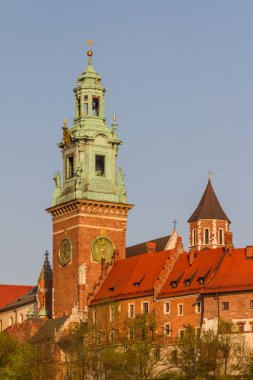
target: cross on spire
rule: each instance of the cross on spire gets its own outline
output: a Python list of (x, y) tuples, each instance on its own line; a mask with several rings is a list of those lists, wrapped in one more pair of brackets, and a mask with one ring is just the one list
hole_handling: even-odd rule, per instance
[(174, 230), (176, 230), (176, 224), (178, 224), (178, 222), (175, 218), (172, 222), (172, 223), (174, 226)]
[(208, 176), (208, 180), (211, 180), (212, 179), (213, 171), (212, 172), (209, 168)]

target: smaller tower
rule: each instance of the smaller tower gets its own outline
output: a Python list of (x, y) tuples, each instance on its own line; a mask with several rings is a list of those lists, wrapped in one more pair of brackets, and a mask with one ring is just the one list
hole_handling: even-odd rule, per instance
[(207, 185), (203, 195), (196, 209), (188, 220), (189, 226), (189, 246), (190, 250), (198, 251), (207, 248), (215, 248), (225, 246), (225, 239), (226, 235), (229, 231), (230, 221), (223, 210), (213, 189), (210, 177), (209, 177)]
[(40, 316), (47, 317), (51, 317), (52, 315), (52, 271), (50, 263), (48, 259), (49, 254), (46, 250), (45, 254), (45, 258), (44, 262), (38, 281), (37, 299), (38, 307), (38, 315)]

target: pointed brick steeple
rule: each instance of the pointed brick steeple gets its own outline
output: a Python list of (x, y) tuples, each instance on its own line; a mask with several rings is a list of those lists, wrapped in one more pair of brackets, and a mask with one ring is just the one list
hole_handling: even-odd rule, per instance
[(214, 191), (210, 178), (209, 179), (206, 188), (202, 197), (197, 207), (191, 216), (188, 220), (189, 224), (189, 245), (191, 250), (198, 251), (204, 248), (214, 248), (225, 245), (225, 236), (229, 229), (230, 221), (225, 213), (222, 208)]
[(204, 193), (196, 209), (188, 220), (188, 222), (189, 222), (200, 219), (214, 219), (225, 220), (229, 222), (230, 224), (230, 222), (227, 216), (223, 210), (214, 191), (210, 178), (209, 180)]

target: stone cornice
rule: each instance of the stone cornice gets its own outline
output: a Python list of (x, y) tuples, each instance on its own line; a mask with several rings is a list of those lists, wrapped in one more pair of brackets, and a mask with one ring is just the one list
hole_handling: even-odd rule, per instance
[(83, 212), (89, 214), (107, 215), (122, 216), (127, 216), (128, 210), (133, 208), (133, 204), (113, 203), (100, 201), (96, 201), (86, 200), (75, 200), (64, 203), (60, 205), (54, 206), (45, 210), (51, 214), (53, 218), (59, 217), (80, 212)]

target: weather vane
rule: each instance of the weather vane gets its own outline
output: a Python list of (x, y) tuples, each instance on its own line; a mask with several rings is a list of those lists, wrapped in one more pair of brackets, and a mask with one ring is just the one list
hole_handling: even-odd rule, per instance
[(93, 41), (92, 40), (88, 40), (86, 41), (89, 48), (89, 49), (87, 53), (88, 57), (92, 57), (93, 53), (92, 52)]

